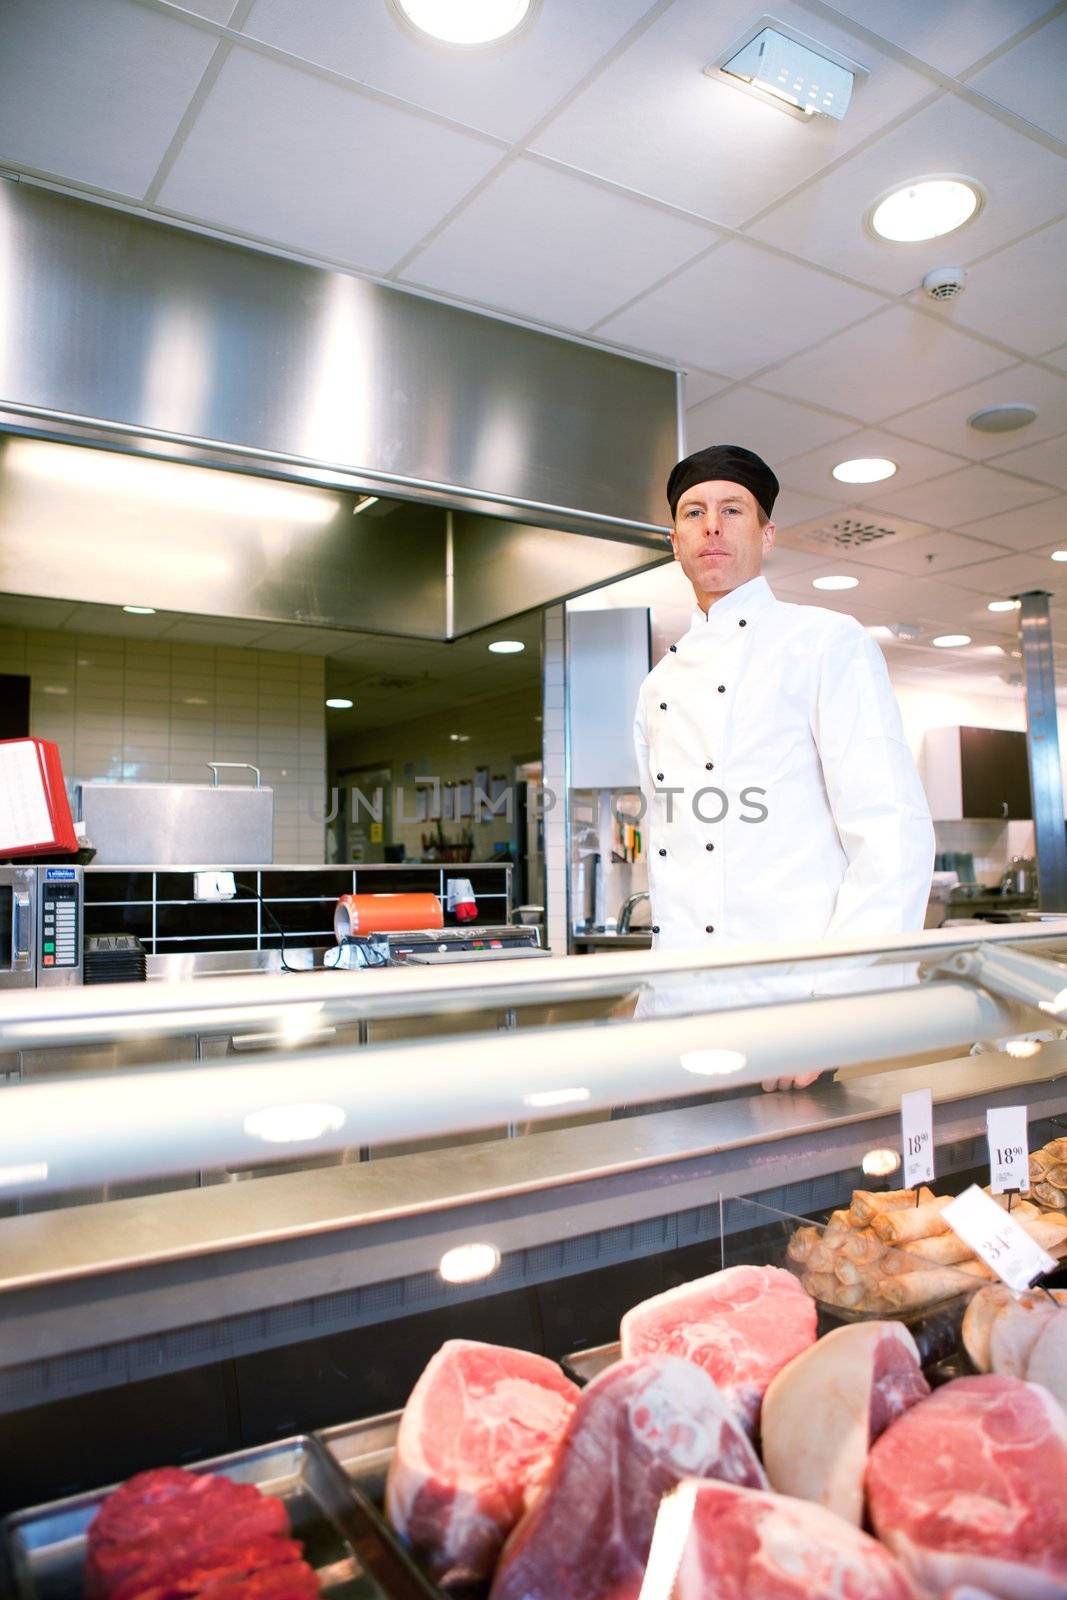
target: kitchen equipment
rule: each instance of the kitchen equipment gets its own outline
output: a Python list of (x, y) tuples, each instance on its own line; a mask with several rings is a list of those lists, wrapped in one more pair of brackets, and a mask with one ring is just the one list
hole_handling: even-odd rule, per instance
[(117, 933), (110, 935), (89, 936), (84, 943), (84, 982), (87, 986), (103, 983), (128, 982), (145, 982), (147, 977), (147, 953), (143, 944), (134, 934)]
[(0, 989), (81, 984), (83, 977), (82, 945), (83, 937), (83, 868), (65, 865), (14, 866), (0, 866)]
[[(96, 865), (192, 865), (202, 863), (217, 867), (269, 864), (273, 859), (273, 789), (262, 786), (260, 770), (248, 763), (209, 762), (213, 775), (212, 783), (194, 784), (90, 781), (77, 786), (76, 797), (88, 842), (96, 847)], [(255, 785), (219, 783), (220, 770), (238, 768), (254, 773)]]
[(413, 965), (436, 965), (464, 962), (536, 957), (549, 954), (540, 948), (539, 927), (510, 924), (501, 926), (470, 926), (408, 930), (383, 930), (349, 940), (341, 946), (337, 961), (325, 960), (324, 965), (344, 968)]
[(1002, 893), (1028, 898), (1035, 896), (1037, 891), (1037, 881), (1036, 864), (1033, 858), (1014, 857), (1003, 875), (1000, 887)]
[(338, 900), (334, 915), (334, 931), (339, 944), (346, 938), (413, 929), (440, 929), (443, 925), (443, 913), (440, 899), (432, 893), (373, 894), (345, 894)]

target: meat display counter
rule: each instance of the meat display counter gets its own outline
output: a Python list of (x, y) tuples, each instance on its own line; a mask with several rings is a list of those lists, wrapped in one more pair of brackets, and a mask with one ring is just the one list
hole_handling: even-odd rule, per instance
[[(1020, 927), (956, 928), (872, 942), (744, 947), (716, 955), (633, 952), (490, 967), (296, 974), (0, 996), (0, 1046), (12, 1078), (0, 1097), (0, 1313), (0, 1507), (6, 1510), (110, 1481), (146, 1465), (196, 1459), (394, 1409), (442, 1339), (469, 1336), (559, 1357), (616, 1339), (620, 1315), (639, 1300), (729, 1260), (732, 1236), (754, 1232), (749, 1202), (785, 1216), (822, 1218), (858, 1188), (899, 1184), (901, 1094), (930, 1089), (938, 1183), (946, 1193), (987, 1178), (986, 1110), (1025, 1104), (1032, 1150), (1067, 1130), (1067, 921)], [(815, 1084), (766, 1094), (759, 1084), (817, 1072)], [(128, 1197), (74, 1204), (105, 1188)]]

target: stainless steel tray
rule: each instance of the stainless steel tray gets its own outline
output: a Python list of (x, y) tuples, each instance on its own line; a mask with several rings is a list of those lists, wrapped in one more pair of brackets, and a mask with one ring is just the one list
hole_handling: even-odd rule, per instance
[(608, 1367), (621, 1359), (621, 1345), (615, 1342), (571, 1353), (563, 1357), (560, 1364), (566, 1376), (578, 1385), (583, 1387)]
[[(332, 1600), (429, 1600), (435, 1593), (403, 1552), (383, 1537), (377, 1516), (320, 1443), (312, 1437), (299, 1436), (197, 1464), (189, 1470), (216, 1473), (254, 1486), (281, 1499), (287, 1507), (294, 1536), (304, 1542), (305, 1558), (317, 1573), (322, 1595)], [(87, 1527), (101, 1504), (115, 1486), (19, 1512), (0, 1525), (18, 1600), (81, 1600)]]
[(317, 1431), (315, 1437), (326, 1449), (347, 1477), (377, 1510), (384, 1505), (386, 1475), (394, 1452), (399, 1424), (402, 1412), (398, 1410)]

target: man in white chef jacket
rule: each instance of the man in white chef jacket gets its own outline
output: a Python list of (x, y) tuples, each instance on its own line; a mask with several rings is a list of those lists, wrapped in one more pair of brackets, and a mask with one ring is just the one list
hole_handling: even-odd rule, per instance
[(780, 485), (758, 455), (739, 446), (717, 444), (679, 461), (667, 480), (674, 555), (693, 587), (695, 604), (689, 629), (650, 672), (639, 693), (634, 739), (644, 794), (654, 943), (658, 949), (704, 948), (782, 938), (797, 941), (889, 935), (923, 928), (935, 847), (929, 809), (908, 746), (882, 654), (858, 620), (825, 608), (779, 602), (760, 572), (774, 541), (773, 505)]

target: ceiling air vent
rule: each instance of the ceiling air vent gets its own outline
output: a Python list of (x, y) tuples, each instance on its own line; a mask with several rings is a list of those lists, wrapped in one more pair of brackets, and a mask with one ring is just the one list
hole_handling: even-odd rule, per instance
[(933, 531), (927, 525), (895, 519), (891, 521), (862, 511), (842, 513), (832, 519), (820, 518), (801, 525), (787, 528), (783, 542), (790, 548), (813, 551), (821, 554), (832, 552), (855, 555), (867, 550), (888, 548)]

